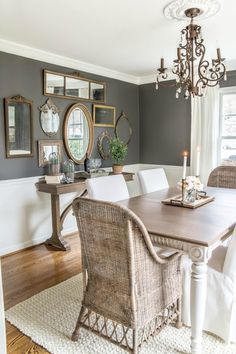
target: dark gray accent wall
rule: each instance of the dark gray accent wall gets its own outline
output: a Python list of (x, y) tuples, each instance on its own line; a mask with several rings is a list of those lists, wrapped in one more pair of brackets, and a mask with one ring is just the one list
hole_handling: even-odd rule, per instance
[(190, 99), (186, 100), (181, 96), (177, 100), (175, 96), (175, 87), (169, 88), (160, 87), (156, 92), (154, 83), (142, 85), (140, 87), (140, 162), (143, 163), (155, 164), (174, 165), (181, 165), (183, 161), (181, 154), (183, 150), (190, 150), (191, 111), (190, 103)]
[[(190, 151), (191, 123), (191, 104), (190, 99), (186, 100), (181, 95), (178, 100), (175, 97), (175, 87), (169, 88), (160, 87), (158, 91), (155, 90), (155, 84), (151, 84), (141, 85), (139, 89), (140, 115), (140, 162), (154, 164), (177, 165), (182, 165), (182, 158), (181, 154), (182, 150), (186, 150)], [(227, 73), (227, 80), (220, 81), (220, 87), (225, 87), (236, 86), (236, 71), (231, 71)]]
[[(38, 154), (37, 141), (43, 139), (50, 139), (44, 133), (41, 128), (39, 120), (39, 112), (38, 107), (45, 103), (47, 97), (43, 95), (43, 69), (45, 69), (67, 73), (71, 73), (75, 71), (74, 69), (54, 65), (22, 57), (0, 52), (0, 150), (0, 180), (43, 175), (44, 169), (38, 167)], [(28, 99), (33, 100), (34, 149), (34, 157), (14, 158), (6, 159), (5, 150), (4, 115), (3, 102), (3, 98), (17, 95), (19, 94)], [(133, 130), (133, 134), (128, 151), (128, 156), (125, 162), (126, 164), (139, 163), (139, 90), (137, 85), (95, 75), (81, 72), (81, 76), (97, 80), (105, 81), (107, 86), (106, 95), (106, 104), (116, 106), (116, 118), (123, 110), (129, 118)], [(62, 139), (62, 125), (65, 114), (69, 106), (75, 103), (80, 102), (86, 105), (92, 114), (92, 103), (75, 100), (56, 98), (52, 98), (54, 102), (60, 110), (60, 128), (58, 134), (51, 139)], [(92, 157), (98, 157), (97, 144), (97, 137), (105, 128), (111, 136), (114, 135), (114, 128), (108, 128), (94, 127), (95, 138), (94, 139), (94, 148), (92, 153)], [(111, 160), (107, 160), (102, 162), (104, 167), (113, 165)], [(64, 150), (63, 155), (63, 159), (68, 158)], [(77, 169), (82, 168), (82, 166), (77, 166)]]

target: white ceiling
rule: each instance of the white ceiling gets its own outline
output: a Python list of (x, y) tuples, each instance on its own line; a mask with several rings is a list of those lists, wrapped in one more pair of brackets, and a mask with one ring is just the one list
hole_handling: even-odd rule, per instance
[[(71, 59), (74, 68), (82, 70), (85, 63), (92, 64), (90, 72), (99, 73), (98, 67), (108, 69), (112, 78), (120, 73), (127, 77), (127, 81), (140, 82), (149, 81), (145, 77), (155, 74), (160, 58), (164, 57), (167, 65), (171, 67), (172, 61), (176, 55), (176, 49), (180, 36), (180, 31), (189, 21), (167, 20), (163, 14), (163, 9), (169, 1), (161, 0), (43, 0), (0, 0), (0, 50), (14, 52), (14, 48), (18, 48), (15, 53), (40, 59), (39, 51), (50, 53), (51, 63), (54, 57), (62, 56), (61, 63), (68, 67), (66, 59)], [(236, 0), (221, 0), (221, 11), (213, 17), (196, 22), (202, 26), (203, 37), (209, 57), (215, 56), (215, 48), (220, 46), (222, 54), (226, 58), (229, 68), (236, 68), (235, 26)]]

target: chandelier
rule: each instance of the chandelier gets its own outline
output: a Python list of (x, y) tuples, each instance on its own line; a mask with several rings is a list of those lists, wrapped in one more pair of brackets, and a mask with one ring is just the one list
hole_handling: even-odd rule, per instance
[[(223, 77), (226, 81), (226, 69), (224, 63), (225, 58), (221, 58), (221, 53), (219, 48), (217, 48), (217, 58), (212, 60), (211, 65), (205, 58), (205, 48), (203, 41), (201, 30), (201, 27), (193, 23), (193, 19), (201, 13), (200, 9), (196, 8), (190, 8), (184, 12), (187, 17), (191, 19), (190, 24), (181, 31), (181, 40), (178, 48), (177, 49), (177, 59), (174, 60), (174, 66), (171, 72), (176, 75), (176, 83), (168, 86), (176, 86), (176, 98), (178, 98), (180, 93), (184, 91), (184, 96), (187, 100), (191, 94), (193, 96), (205, 96), (207, 86), (215, 87)], [(167, 68), (164, 67), (164, 59), (161, 58), (160, 68), (157, 69), (156, 90), (159, 86), (166, 86), (162, 81), (168, 78)]]

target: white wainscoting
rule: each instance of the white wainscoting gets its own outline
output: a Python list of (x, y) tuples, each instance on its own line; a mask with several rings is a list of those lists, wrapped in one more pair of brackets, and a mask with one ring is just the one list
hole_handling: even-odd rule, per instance
[[(50, 194), (42, 193), (36, 190), (35, 184), (41, 177), (33, 177), (10, 180), (6, 180), (0, 181), (0, 207), (1, 223), (0, 252), (0, 256), (37, 244), (44, 242), (51, 234), (51, 215)], [(179, 166), (162, 166), (142, 164), (126, 165), (124, 170), (136, 173), (138, 170), (157, 167), (163, 167), (166, 173), (170, 185), (176, 185), (177, 181), (181, 178), (182, 168)], [(63, 234), (67, 234), (76, 231), (76, 224), (75, 219), (70, 212), (65, 221)], [(133, 196), (140, 194), (140, 190), (137, 177), (135, 174), (134, 181), (127, 182), (130, 195)], [(76, 195), (75, 193), (61, 195), (60, 199), (62, 211), (67, 206)]]
[(6, 338), (5, 321), (4, 307), (3, 292), (2, 281), (1, 262), (1, 258), (0, 260), (0, 336), (1, 340), (0, 349), (0, 354), (7, 354), (6, 349)]

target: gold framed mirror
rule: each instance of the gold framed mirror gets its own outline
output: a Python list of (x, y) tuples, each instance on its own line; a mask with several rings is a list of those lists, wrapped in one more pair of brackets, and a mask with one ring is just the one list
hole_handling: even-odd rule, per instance
[(121, 113), (116, 122), (115, 127), (115, 134), (116, 138), (118, 138), (126, 145), (128, 145), (130, 142), (132, 135), (132, 129), (128, 118), (124, 112), (121, 112)]
[(12, 97), (4, 99), (5, 117), (5, 131), (6, 153), (6, 158), (24, 157), (28, 157), (33, 156), (33, 131), (32, 108), (33, 102), (19, 95)]
[(101, 103), (105, 103), (106, 89), (106, 83), (81, 77), (79, 73), (77, 72), (71, 74), (67, 74), (55, 72), (48, 70), (44, 70), (44, 89), (43, 94), (46, 96), (53, 96), (61, 98), (74, 99), (88, 101), (93, 101)]
[(91, 115), (86, 106), (80, 103), (70, 106), (65, 116), (63, 127), (63, 138), (66, 151), (69, 157), (77, 164), (82, 164), (87, 154), (90, 156), (93, 146), (94, 136), (92, 119)]

